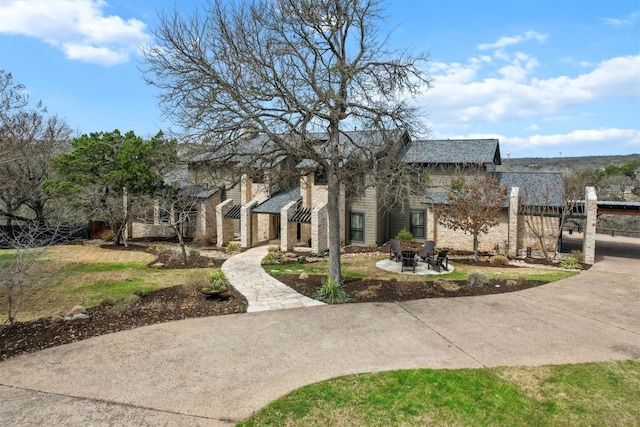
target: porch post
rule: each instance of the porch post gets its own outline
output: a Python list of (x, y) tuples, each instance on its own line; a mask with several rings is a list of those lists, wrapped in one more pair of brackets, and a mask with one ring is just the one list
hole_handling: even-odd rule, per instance
[(252, 247), (253, 239), (253, 233), (254, 229), (252, 226), (252, 216), (251, 209), (259, 203), (258, 200), (253, 200), (246, 204), (241, 207), (240, 219), (241, 245), (242, 248), (248, 248)]
[(327, 208), (327, 204), (325, 203), (313, 208), (311, 214), (311, 229), (312, 251), (314, 253), (324, 252), (328, 247), (328, 227)]
[(233, 220), (226, 219), (225, 216), (233, 206), (233, 199), (227, 199), (216, 206), (217, 246), (220, 247), (232, 240), (234, 236), (234, 231)]
[(280, 218), (280, 250), (283, 252), (288, 252), (294, 248), (296, 240), (296, 223), (290, 223), (289, 220), (295, 212), (298, 205), (298, 201), (291, 201), (281, 209)]
[(518, 239), (518, 222), (519, 200), (519, 187), (513, 187), (511, 191), (509, 203), (508, 237), (507, 235), (508, 245), (508, 257), (515, 258), (518, 253), (518, 249), (517, 245)]
[(596, 227), (597, 221), (597, 195), (594, 187), (585, 187), (585, 208), (587, 216), (585, 223), (585, 227), (583, 237), (583, 246), (584, 262), (593, 265), (595, 262)]

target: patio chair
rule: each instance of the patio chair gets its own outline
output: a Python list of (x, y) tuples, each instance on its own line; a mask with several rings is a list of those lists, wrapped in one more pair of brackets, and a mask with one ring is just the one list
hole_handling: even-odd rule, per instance
[(391, 238), (390, 243), (390, 260), (399, 261), (402, 257), (402, 253), (400, 241)]
[(438, 272), (443, 268), (448, 271), (448, 256), (447, 258), (448, 250), (438, 251), (438, 254), (436, 258), (427, 258), (428, 268), (432, 268)]
[(411, 268), (413, 273), (415, 273), (415, 269), (418, 262), (420, 258), (416, 252), (412, 251), (401, 251), (401, 259), (402, 263), (401, 268), (401, 272), (404, 272), (404, 268)]
[(429, 240), (424, 243), (422, 253), (420, 254), (419, 255), (422, 260), (426, 262), (428, 258), (432, 258), (434, 257), (435, 245), (435, 241), (431, 240)]

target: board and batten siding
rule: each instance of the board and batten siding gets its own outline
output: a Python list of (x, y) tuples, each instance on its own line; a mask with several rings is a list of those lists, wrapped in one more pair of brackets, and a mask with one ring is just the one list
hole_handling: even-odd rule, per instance
[(375, 188), (371, 187), (367, 187), (363, 196), (351, 196), (349, 202), (349, 210), (347, 213), (347, 221), (350, 221), (350, 216), (351, 212), (364, 214), (364, 242), (351, 242), (349, 234), (350, 224), (346, 234), (349, 243), (360, 244), (375, 244), (378, 240), (378, 212), (377, 193)]

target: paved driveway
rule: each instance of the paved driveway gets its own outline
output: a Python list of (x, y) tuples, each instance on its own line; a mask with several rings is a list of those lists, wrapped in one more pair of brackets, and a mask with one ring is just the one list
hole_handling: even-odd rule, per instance
[(640, 274), (637, 259), (604, 257), (596, 266), (574, 278), (512, 294), (450, 299), (432, 299), (402, 303), (321, 306), (178, 321), (107, 335), (0, 362), (0, 420), (11, 420), (13, 425), (225, 425), (244, 418), (277, 397), (303, 385), (346, 374), (416, 367), (455, 368), (507, 365), (533, 365), (640, 358)]

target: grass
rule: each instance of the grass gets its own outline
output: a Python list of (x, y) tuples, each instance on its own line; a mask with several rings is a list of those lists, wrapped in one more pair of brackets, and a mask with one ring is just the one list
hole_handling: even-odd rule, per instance
[[(487, 266), (474, 266), (450, 262), (454, 267), (456, 271), (437, 277), (452, 280), (466, 280), (468, 274), (474, 271), (479, 271), (491, 279), (498, 277), (504, 278), (505, 280), (516, 279), (521, 276), (525, 276), (529, 280), (552, 282), (579, 274), (579, 272), (556, 269), (545, 269), (537, 267), (519, 267), (503, 266), (499, 267)], [(433, 280), (437, 276), (417, 276), (410, 274), (400, 274), (379, 269), (375, 266), (376, 262), (386, 258), (386, 256), (375, 256), (362, 255), (343, 260), (341, 264), (343, 276), (347, 278), (367, 278), (388, 280), (393, 278), (402, 281)], [(307, 273), (307, 274), (328, 275), (328, 260), (313, 263), (301, 264), (269, 265), (264, 267), (266, 272), (275, 277), (283, 275)]]
[(640, 359), (626, 361), (535, 367), (508, 367), (477, 369), (447, 370), (424, 369), (395, 371), (341, 377), (303, 387), (271, 403), (238, 425), (245, 426), (281, 425), (296, 426), (355, 425), (378, 426), (400, 425), (407, 426), (495, 425), (562, 426), (596, 425), (600, 426), (639, 425), (640, 415)]
[[(23, 302), (17, 316), (18, 321), (28, 321), (43, 316), (48, 316), (59, 310), (68, 311), (75, 305), (81, 305), (87, 308), (97, 305), (105, 299), (110, 298), (114, 300), (166, 287), (190, 283), (199, 280), (205, 280), (212, 269), (192, 269), (164, 270), (148, 268), (147, 264), (154, 260), (156, 256), (144, 252), (111, 250), (93, 246), (76, 246), (70, 245), (53, 247), (46, 250), (41, 258), (42, 273), (26, 286)], [(0, 263), (9, 261), (12, 255), (12, 251), (0, 251)], [(0, 287), (0, 307), (6, 307), (6, 290)]]

